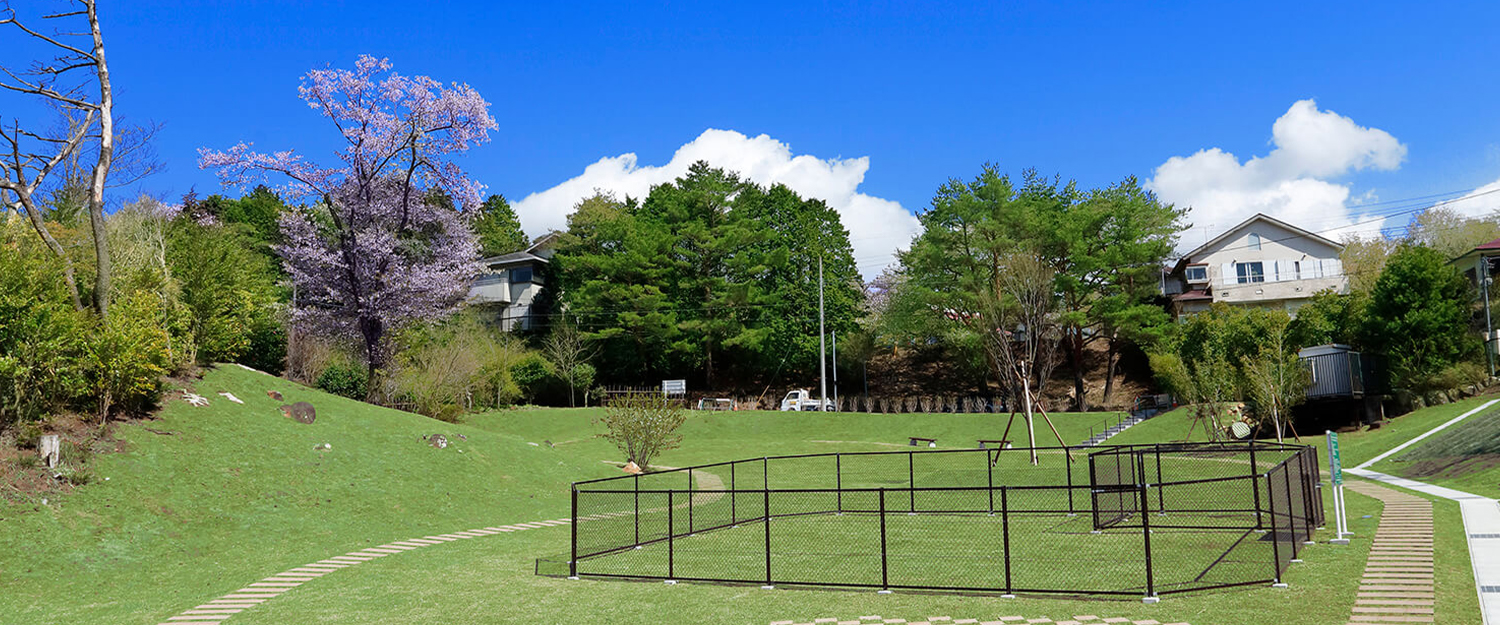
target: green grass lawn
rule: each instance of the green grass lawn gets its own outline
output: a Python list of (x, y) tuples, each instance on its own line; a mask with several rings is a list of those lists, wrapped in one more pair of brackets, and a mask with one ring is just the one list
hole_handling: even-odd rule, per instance
[[(94, 459), (95, 481), (47, 504), (0, 507), (0, 623), (152, 624), (267, 575), (356, 549), (434, 533), (568, 516), (570, 481), (617, 475), (618, 452), (596, 435), (592, 409), (510, 411), (475, 417), (460, 426), (325, 395), (275, 378), (229, 366), (209, 372), (195, 389), (214, 403), (202, 409), (171, 399), (159, 420), (120, 427), (127, 450)], [(586, 623), (591, 622), (748, 623), (875, 614), (915, 621), (934, 614), (977, 619), (1013, 614), (1060, 619), (1083, 613), (1189, 622), (1294, 625), (1346, 620), (1375, 520), (1379, 502), (1354, 494), (1348, 500), (1357, 541), (1349, 547), (1314, 546), (1285, 575), (1291, 589), (1250, 588), (1171, 596), (1154, 606), (1134, 600), (976, 596), (914, 592), (879, 595), (869, 591), (604, 581), (574, 581), (534, 575), (535, 560), (567, 553), (570, 531), (564, 526), (447, 543), (373, 561), (320, 578), (258, 608), (236, 615), (227, 623)], [(904, 450), (907, 436), (936, 437), (941, 448), (972, 447), (974, 438), (999, 438), (1006, 415), (886, 415), (746, 412), (693, 414), (684, 430), (684, 446), (663, 455), (658, 464), (676, 466), (771, 455), (841, 451)], [(1440, 535), (1439, 623), (1470, 623), (1474, 608), (1452, 611), (1474, 592), (1465, 553)], [(1038, 530), (1023, 534), (1035, 560), (1054, 562), (1059, 575), (1100, 575), (1099, 553)], [(313, 425), (301, 425), (281, 416), (267, 389), (316, 404), (320, 415)], [(1104, 414), (1053, 415), (1066, 440), (1077, 443)], [(441, 451), (425, 445), (422, 436), (444, 433), (452, 444)], [(1439, 527), (1456, 528), (1456, 510), (1439, 505)], [(825, 535), (813, 525), (802, 534), (815, 551)], [(240, 406), (217, 395), (230, 390), (246, 403)], [(943, 561), (902, 560), (940, 568)], [(940, 533), (914, 540), (949, 541)]]
[[(666, 452), (653, 462), (667, 466), (683, 466), (770, 455), (909, 449), (909, 437), (935, 438), (939, 449), (976, 448), (978, 439), (1002, 439), (1010, 414), (886, 414), (753, 411), (709, 412), (692, 411), (681, 432), (686, 443), (682, 448)], [(602, 412), (600, 408), (569, 409), (517, 409), (470, 416), (465, 422), (480, 428), (549, 441), (573, 454), (615, 459), (619, 455), (608, 441), (596, 437), (601, 428), (591, 422)], [(1118, 418), (1120, 413), (1051, 413), (1051, 422), (1066, 445), (1078, 444), (1088, 438), (1090, 429), (1106, 419)], [(1057, 437), (1039, 416), (1034, 419), (1036, 446), (1058, 446)], [(1017, 414), (1008, 439), (1018, 446), (1028, 446), (1024, 417)]]

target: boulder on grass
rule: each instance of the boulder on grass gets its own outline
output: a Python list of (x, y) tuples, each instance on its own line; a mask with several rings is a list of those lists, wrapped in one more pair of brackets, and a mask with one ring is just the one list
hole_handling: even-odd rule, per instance
[(428, 439), (429, 445), (437, 449), (445, 449), (448, 445), (448, 440), (443, 434), (433, 434)]
[(623, 471), (630, 474), (635, 474), (637, 475), (643, 473), (643, 471), (637, 464), (632, 461), (625, 463)]
[(315, 409), (310, 403), (303, 401), (288, 405), (284, 405), (280, 409), (284, 417), (290, 418), (304, 424), (310, 424), (314, 422), (316, 417)]

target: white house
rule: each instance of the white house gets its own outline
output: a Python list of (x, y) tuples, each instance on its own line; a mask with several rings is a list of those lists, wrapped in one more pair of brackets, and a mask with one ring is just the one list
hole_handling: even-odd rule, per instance
[(538, 295), (545, 287), (546, 269), (553, 255), (558, 233), (552, 232), (539, 238), (524, 251), (480, 259), (484, 269), (471, 286), (468, 296), (469, 303), (490, 309), (502, 329), (506, 331), (531, 329), (540, 323), (532, 306)]
[(1171, 299), (1173, 315), (1177, 317), (1207, 310), (1214, 303), (1281, 308), (1293, 314), (1316, 292), (1332, 289), (1340, 293), (1347, 293), (1348, 283), (1339, 258), (1344, 245), (1263, 214), (1258, 214), (1186, 254), (1164, 276), (1163, 293)]

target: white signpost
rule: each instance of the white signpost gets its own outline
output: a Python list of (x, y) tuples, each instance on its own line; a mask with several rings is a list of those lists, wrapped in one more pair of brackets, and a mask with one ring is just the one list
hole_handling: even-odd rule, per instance
[(662, 390), (664, 394), (669, 397), (685, 396), (686, 390), (686, 380), (664, 380), (662, 384)]
[(1349, 545), (1349, 539), (1345, 537), (1354, 535), (1348, 531), (1347, 518), (1345, 511), (1341, 460), (1337, 433), (1332, 431), (1326, 432), (1329, 455), (1329, 465), (1330, 469), (1336, 526), (1336, 537), (1329, 542), (1333, 544)]

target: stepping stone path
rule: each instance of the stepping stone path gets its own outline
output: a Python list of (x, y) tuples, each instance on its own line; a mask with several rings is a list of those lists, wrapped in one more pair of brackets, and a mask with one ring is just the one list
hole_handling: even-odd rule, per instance
[(929, 616), (912, 620), (897, 618), (883, 618), (878, 615), (867, 615), (856, 618), (842, 619), (825, 617), (807, 620), (787, 620), (773, 621), (769, 625), (1029, 625), (1041, 624), (1050, 625), (1191, 625), (1185, 622), (1162, 623), (1156, 620), (1148, 619), (1135, 620), (1118, 617), (1103, 618), (1095, 615), (1086, 615), (1074, 616), (1069, 619), (1057, 620), (1046, 618), (1028, 618), (1021, 616), (1001, 616), (988, 619), (963, 618), (955, 619), (949, 616)]
[(1382, 500), (1384, 507), (1348, 625), (1388, 625), (1392, 623), (1434, 623), (1433, 530), (1432, 503), (1428, 500), (1367, 482), (1345, 482), (1348, 489)]
[(570, 518), (483, 528), (394, 542), (353, 552), (300, 566), (246, 585), (245, 587), (171, 617), (159, 625), (217, 625), (243, 611), (251, 609), (303, 584), (319, 577), (375, 559), (429, 546), (511, 532), (570, 525)]
[[(564, 518), (484, 528), (399, 541), (348, 553), (294, 568), (250, 584), (243, 588), (169, 618), (158, 625), (216, 625), (245, 610), (253, 608), (307, 582), (327, 574), (365, 562), (419, 548), (461, 540), (512, 532), (571, 525), (572, 519)], [(722, 481), (717, 475), (706, 472), (698, 472), (700, 489), (713, 491), (724, 489)], [(694, 495), (694, 505), (700, 505), (723, 496), (719, 493), (700, 493)], [(600, 520), (629, 513), (608, 513), (581, 517), (580, 520)], [(659, 469), (672, 469), (661, 465)]]

